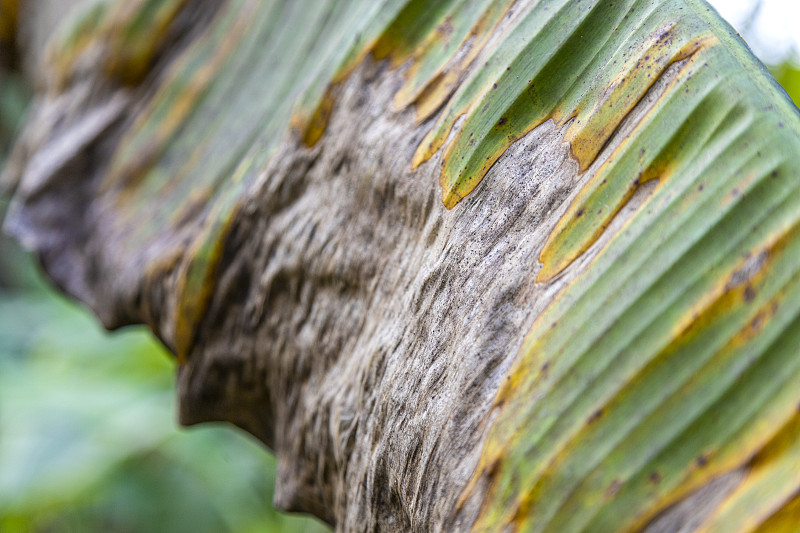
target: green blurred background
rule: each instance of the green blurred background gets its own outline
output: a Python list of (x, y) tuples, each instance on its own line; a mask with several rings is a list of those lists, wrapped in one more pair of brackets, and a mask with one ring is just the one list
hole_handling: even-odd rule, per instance
[[(315, 519), (279, 513), (271, 506), (275, 464), (270, 453), (248, 436), (230, 426), (178, 427), (175, 420), (174, 361), (144, 328), (133, 327), (111, 334), (103, 331), (93, 317), (79, 305), (64, 298), (43, 280), (34, 260), (8, 239), (0, 236), (0, 533), (71, 532), (320, 532), (329, 530)], [(0, 73), (0, 166), (24, 113), (30, 92), (19, 79)], [(775, 60), (774, 51), (769, 57), (773, 73), (797, 104), (800, 100), (800, 65), (796, 48), (789, 48)], [(0, 219), (7, 208), (7, 199), (0, 196)]]
[[(176, 533), (263, 532), (324, 532), (330, 530), (313, 518), (279, 513), (271, 505), (276, 462), (267, 450), (249, 436), (229, 425), (207, 425), (188, 429), (177, 427), (174, 387), (175, 362), (143, 327), (131, 327), (115, 333), (105, 332), (87, 310), (57, 293), (42, 277), (34, 260), (7, 238), (0, 238), (0, 533), (172, 532)], [(6, 211), (7, 199), (0, 200), (0, 216)]]

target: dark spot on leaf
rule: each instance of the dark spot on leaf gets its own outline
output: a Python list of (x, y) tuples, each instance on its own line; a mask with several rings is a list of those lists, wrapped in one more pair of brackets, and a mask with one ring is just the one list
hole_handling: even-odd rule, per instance
[(507, 118), (506, 117), (502, 117), (498, 120), (497, 124), (498, 126), (502, 126), (507, 122)]
[(756, 295), (756, 291), (754, 290), (752, 286), (748, 285), (745, 289), (744, 294), (745, 301), (749, 302), (753, 300), (754, 299)]
[(602, 408), (597, 410), (588, 418), (588, 423), (592, 423), (602, 417), (603, 413), (603, 409)]
[(499, 470), (500, 466), (500, 462), (501, 462), (499, 458), (492, 460), (486, 467), (486, 472), (489, 477), (494, 477)]
[(708, 456), (704, 454), (696, 458), (696, 463), (698, 467), (705, 467), (708, 463)]
[(604, 495), (608, 498), (614, 497), (619, 491), (623, 484), (618, 480), (614, 480), (607, 488)]
[(661, 475), (657, 472), (652, 472), (648, 478), (650, 482), (654, 484), (658, 484), (661, 480)]

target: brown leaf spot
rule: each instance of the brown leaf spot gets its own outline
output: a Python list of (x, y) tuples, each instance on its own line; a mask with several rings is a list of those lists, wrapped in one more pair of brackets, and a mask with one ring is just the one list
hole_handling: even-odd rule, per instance
[(540, 368), (540, 373), (544, 376), (546, 376), (548, 372), (549, 368), (549, 362), (545, 362)]
[(493, 459), (490, 463), (486, 465), (485, 470), (486, 475), (491, 478), (495, 477), (499, 471), (501, 464), (501, 460), (498, 456), (498, 458)]
[(751, 285), (749, 285), (745, 288), (744, 295), (745, 301), (750, 302), (755, 298), (756, 294), (756, 292)]
[(605, 492), (605, 497), (610, 499), (614, 497), (619, 491), (623, 484), (618, 480), (614, 480), (607, 488)]
[(588, 417), (587, 423), (592, 423), (602, 417), (603, 413), (603, 409), (602, 408), (597, 410)]

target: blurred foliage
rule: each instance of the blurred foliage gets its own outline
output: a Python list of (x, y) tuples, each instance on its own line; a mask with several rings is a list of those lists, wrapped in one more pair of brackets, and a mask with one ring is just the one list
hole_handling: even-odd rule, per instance
[(280, 514), (271, 507), (275, 460), (256, 442), (230, 426), (179, 429), (175, 423), (174, 364), (162, 347), (142, 328), (132, 328), (113, 334), (105, 333), (86, 310), (60, 296), (35, 277), (31, 259), (21, 254), (8, 255), (9, 244), (5, 241), (0, 252), (4, 264), (13, 256), (15, 264), (6, 269), (6, 280), (17, 280), (17, 288), (6, 287), (0, 295), (0, 531), (6, 533), (39, 532), (215, 532), (328, 531), (324, 526), (310, 519)]
[[(3, 533), (122, 532), (301, 532), (328, 531), (327, 527), (312, 519), (278, 513), (270, 506), (275, 468), (273, 457), (250, 438), (229, 426), (179, 429), (175, 422), (174, 363), (161, 346), (142, 327), (111, 334), (104, 332), (86, 310), (60, 296), (41, 279), (34, 261), (6, 238), (0, 237), (0, 529)], [(0, 166), (27, 100), (25, 85), (16, 77), (0, 71)], [(771, 70), (796, 103), (800, 103), (800, 66), (789, 57)], [(0, 218), (7, 206), (1, 201)]]
[(14, 136), (16, 126), (23, 115), (27, 104), (29, 90), (19, 75), (6, 72), (0, 66), (0, 166), (1, 168)]
[(777, 80), (784, 88), (792, 99), (796, 106), (800, 107), (800, 61), (793, 58), (787, 60), (780, 64), (770, 69)]

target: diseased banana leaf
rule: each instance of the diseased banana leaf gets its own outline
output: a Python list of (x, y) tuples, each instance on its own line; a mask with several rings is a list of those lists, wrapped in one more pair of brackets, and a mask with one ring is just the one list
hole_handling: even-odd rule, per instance
[[(574, 196), (553, 215), (553, 228), (529, 276), (560, 291), (535, 322), (497, 394), (481, 462), (460, 501), (482, 500), (476, 531), (583, 532), (637, 531), (670, 505), (728, 472), (744, 468), (744, 478), (699, 528), (711, 532), (795, 531), (800, 520), (800, 201), (800, 113), (732, 29), (703, 0), (362, 0), (229, 0), (220, 5), (204, 32), (161, 72), (156, 88), (119, 143), (100, 191), (115, 204), (121, 248), (136, 249), (165, 236), (182, 236), (178, 253), (149, 255), (143, 266), (143, 278), (179, 265), (174, 330), (160, 333), (184, 362), (215, 285), (215, 272), (232, 222), (267, 163), (279, 157), (287, 135), (311, 147), (324, 136), (343, 81), (368, 54), (406, 72), (395, 99), (397, 109), (414, 106), (419, 128), (426, 132), (409, 167), (441, 161), (442, 202), (456, 210), (511, 145), (548, 120), (561, 130), (577, 165)], [(88, 57), (99, 58), (107, 75), (122, 84), (140, 83), (168, 39), (170, 22), (188, 3), (176, 0), (101, 3), (54, 48), (52, 87), (67, 88)], [(620, 218), (626, 204), (636, 207), (626, 220)], [(567, 284), (561, 278), (571, 270), (579, 274)], [(596, 253), (587, 265), (578, 259)]]

